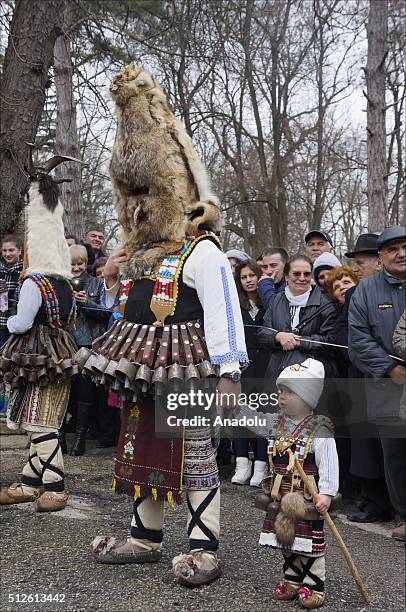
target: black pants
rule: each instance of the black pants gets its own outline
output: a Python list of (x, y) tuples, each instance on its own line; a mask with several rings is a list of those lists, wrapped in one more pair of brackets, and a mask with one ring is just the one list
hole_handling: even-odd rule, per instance
[(384, 461), (384, 467), (386, 483), (388, 488), (390, 500), (400, 520), (405, 522), (406, 518), (406, 438), (381, 438)]
[(70, 406), (74, 413), (78, 404), (85, 404), (92, 405), (92, 412), (89, 425), (98, 431), (98, 440), (102, 443), (110, 443), (115, 444), (117, 440), (120, 426), (120, 418), (118, 409), (107, 405), (108, 392), (102, 388), (97, 386), (90, 380), (82, 376), (78, 376), (73, 379), (71, 390)]
[(267, 440), (263, 438), (251, 438), (240, 437), (244, 434), (244, 430), (239, 429), (236, 436), (233, 441), (234, 450), (236, 457), (249, 457), (249, 448), (251, 443), (254, 453), (254, 459), (260, 461), (267, 461)]

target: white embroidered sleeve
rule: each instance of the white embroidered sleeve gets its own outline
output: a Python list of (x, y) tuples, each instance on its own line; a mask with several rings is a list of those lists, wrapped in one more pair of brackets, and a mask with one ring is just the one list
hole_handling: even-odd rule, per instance
[(230, 368), (238, 369), (238, 363), (248, 362), (248, 356), (246, 351), (244, 330), (237, 291), (229, 263), (224, 253), (219, 250), (210, 240), (203, 240), (196, 247), (185, 263), (183, 271), (183, 281), (190, 287), (196, 290), (204, 312), (204, 324), (205, 336), (210, 357), (213, 364), (221, 366), (221, 374)]
[(315, 460), (319, 473), (319, 484), (318, 482), (319, 493), (329, 495), (333, 497), (337, 494), (339, 486), (339, 466), (335, 440), (331, 437), (316, 437), (313, 442), (315, 451)]
[(17, 314), (9, 318), (7, 322), (7, 327), (10, 333), (22, 334), (31, 329), (36, 315), (40, 308), (42, 303), (41, 291), (34, 282), (34, 281), (28, 278), (23, 282), (19, 296), (17, 307)]

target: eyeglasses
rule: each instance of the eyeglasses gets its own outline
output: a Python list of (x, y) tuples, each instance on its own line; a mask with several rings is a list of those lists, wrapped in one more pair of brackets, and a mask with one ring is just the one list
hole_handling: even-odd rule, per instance
[(310, 279), (312, 274), (311, 272), (306, 272), (294, 271), (296, 272), (291, 272), (291, 275), (295, 278), (299, 278), (302, 276), (307, 279)]

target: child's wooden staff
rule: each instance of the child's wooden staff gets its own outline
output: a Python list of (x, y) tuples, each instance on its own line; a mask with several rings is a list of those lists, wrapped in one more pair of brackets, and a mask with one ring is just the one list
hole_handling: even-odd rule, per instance
[[(372, 603), (366, 590), (359, 573), (351, 556), (342, 538), (328, 512), (325, 512), (321, 513), (324, 519), (330, 528), (336, 541), (340, 548), (347, 563), (358, 588), (364, 599), (367, 604)], [(302, 466), (295, 456), (295, 465), (301, 477), (306, 488), (312, 496), (314, 503), (317, 503), (318, 499), (318, 494), (304, 471)], [(288, 452), (293, 454), (290, 448)]]

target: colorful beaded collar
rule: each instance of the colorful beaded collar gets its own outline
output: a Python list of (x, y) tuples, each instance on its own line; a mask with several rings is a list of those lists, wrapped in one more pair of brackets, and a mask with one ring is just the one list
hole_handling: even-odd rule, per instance
[[(25, 278), (30, 278), (37, 285), (41, 292), (43, 302), (49, 326), (53, 328), (61, 328), (62, 326), (59, 303), (55, 290), (48, 278), (41, 274), (37, 273), (38, 274), (27, 274)], [(75, 326), (77, 313), (76, 303), (72, 294), (72, 303), (67, 323)]]
[(181, 249), (176, 253), (166, 256), (163, 260), (157, 273), (153, 274), (151, 270), (143, 276), (137, 279), (130, 279), (121, 282), (119, 299), (120, 311), (123, 314), (128, 297), (135, 280), (140, 280), (143, 278), (148, 278), (155, 281), (150, 308), (156, 318), (154, 326), (162, 326), (166, 318), (174, 314), (178, 297), (178, 285), (184, 262), (195, 246), (201, 240), (208, 237), (214, 239), (219, 243), (217, 237), (211, 233), (205, 233), (197, 237), (185, 241)]

